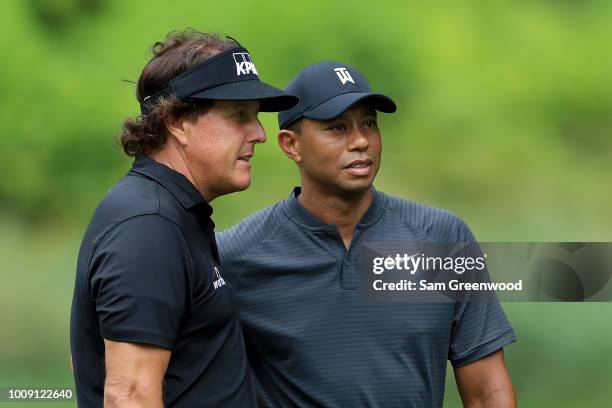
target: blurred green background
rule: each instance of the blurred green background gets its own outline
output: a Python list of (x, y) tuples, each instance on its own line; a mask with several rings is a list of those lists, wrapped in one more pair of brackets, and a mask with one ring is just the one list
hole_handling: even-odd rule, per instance
[[(0, 386), (72, 386), (67, 328), (79, 242), (96, 204), (131, 165), (114, 142), (123, 118), (138, 114), (134, 85), (122, 80), (136, 80), (147, 59), (147, 48), (172, 30), (189, 27), (231, 35), (249, 48), (263, 80), (282, 87), (305, 65), (325, 59), (337, 59), (361, 69), (375, 89), (393, 96), (399, 106), (398, 113), (380, 118), (384, 141), (383, 164), (375, 186), (383, 191), (453, 211), (466, 220), (481, 241), (612, 241), (612, 2), (592, 0), (486, 1), (462, 2), (377, 2), (187, 1), (180, 2), (77, 0), (6, 0), (0, 3), (1, 46), (0, 103), (0, 253), (2, 281), (0, 288)], [(612, 400), (612, 308), (610, 304), (508, 303), (504, 305), (520, 339), (505, 351), (521, 407), (608, 407)], [(261, 114), (270, 142), (259, 146), (254, 161), (254, 181), (249, 191), (214, 200), (217, 228), (226, 228), (254, 211), (284, 198), (298, 181), (296, 167), (281, 154), (276, 144), (276, 117), (271, 114)], [(448, 376), (446, 406), (460, 406), (453, 379)]]

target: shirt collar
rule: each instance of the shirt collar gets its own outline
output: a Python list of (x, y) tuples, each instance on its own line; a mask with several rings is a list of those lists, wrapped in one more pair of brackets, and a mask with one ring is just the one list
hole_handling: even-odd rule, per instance
[[(284, 202), (284, 208), (287, 215), (297, 223), (309, 229), (324, 230), (328, 229), (333, 226), (327, 224), (322, 220), (302, 206), (297, 197), (301, 192), (301, 187), (295, 187), (290, 195)], [(356, 228), (366, 228), (375, 223), (384, 212), (386, 205), (385, 195), (372, 187), (372, 201), (369, 207), (357, 224)]]
[(143, 154), (138, 154), (129, 173), (137, 173), (153, 180), (160, 184), (176, 198), (187, 211), (197, 206), (204, 210), (207, 216), (212, 215), (213, 209), (189, 180), (182, 174), (154, 160)]

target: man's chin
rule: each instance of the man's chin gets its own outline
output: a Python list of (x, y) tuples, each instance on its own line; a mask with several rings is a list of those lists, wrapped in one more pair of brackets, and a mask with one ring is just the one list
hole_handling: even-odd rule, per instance
[(245, 177), (239, 180), (236, 180), (233, 184), (234, 191), (233, 192), (243, 191), (247, 189), (248, 189), (251, 184), (251, 179), (250, 175), (247, 177)]
[(250, 186), (251, 182), (250, 176), (248, 179), (242, 180), (232, 180), (232, 184), (227, 184), (221, 189), (217, 189), (217, 196), (222, 196), (246, 190)]
[(357, 180), (347, 181), (342, 183), (338, 186), (341, 191), (345, 194), (350, 195), (360, 195), (368, 192), (372, 187), (373, 179), (366, 180)]

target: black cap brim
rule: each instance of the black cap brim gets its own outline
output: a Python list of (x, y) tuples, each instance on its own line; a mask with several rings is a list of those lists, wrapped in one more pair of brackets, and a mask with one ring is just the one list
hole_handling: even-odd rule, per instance
[(340, 115), (355, 104), (361, 101), (367, 100), (371, 107), (378, 111), (386, 113), (392, 113), (396, 111), (396, 105), (391, 98), (381, 94), (375, 93), (362, 93), (355, 92), (351, 93), (346, 93), (338, 95), (328, 100), (314, 108), (305, 112), (302, 116), (313, 119), (320, 120), (330, 120)]
[(265, 112), (277, 112), (289, 109), (296, 105), (299, 102), (298, 98), (272, 86), (256, 80), (248, 80), (229, 83), (210, 88), (190, 96), (189, 99), (200, 100), (260, 100), (260, 111)]

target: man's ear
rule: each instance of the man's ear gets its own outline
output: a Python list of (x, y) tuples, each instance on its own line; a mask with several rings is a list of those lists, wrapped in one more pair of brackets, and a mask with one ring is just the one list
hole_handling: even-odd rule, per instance
[(286, 156), (293, 160), (297, 163), (301, 163), (301, 139), (300, 135), (296, 132), (291, 130), (283, 129), (278, 132), (278, 143), (280, 147)]
[(169, 137), (173, 137), (181, 146), (185, 147), (188, 145), (189, 137), (191, 131), (191, 127), (192, 123), (184, 118), (178, 118), (170, 117), (163, 120), (169, 134)]

